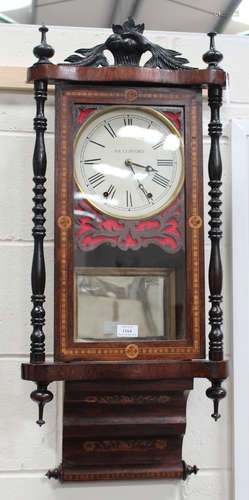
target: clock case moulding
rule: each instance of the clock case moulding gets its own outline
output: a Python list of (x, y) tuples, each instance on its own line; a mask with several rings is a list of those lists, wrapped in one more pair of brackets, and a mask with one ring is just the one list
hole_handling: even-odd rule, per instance
[[(79, 49), (62, 64), (54, 65), (49, 60), (55, 52), (46, 40), (47, 27), (40, 27), (42, 35), (41, 42), (33, 51), (38, 60), (28, 71), (28, 82), (33, 81), (37, 111), (34, 123), (36, 138), (33, 160), (34, 180), (34, 214), (33, 223), (34, 250), (32, 268), (32, 296), (33, 308), (31, 314), (32, 326), (30, 362), (22, 364), (22, 379), (36, 382), (38, 388), (31, 393), (31, 398), (38, 403), (39, 409), (38, 425), (44, 425), (43, 414), (44, 405), (54, 398), (47, 386), (53, 381), (65, 381), (62, 464), (56, 469), (48, 471), (47, 476), (65, 481), (106, 480), (154, 478), (186, 478), (189, 474), (198, 472), (197, 466), (187, 466), (182, 459), (182, 442), (186, 426), (186, 405), (188, 393), (193, 387), (194, 378), (208, 378), (212, 384), (205, 393), (213, 400), (214, 410), (212, 417), (217, 421), (220, 417), (218, 409), (219, 402), (226, 394), (221, 384), (228, 374), (228, 364), (223, 358), (222, 309), (222, 266), (220, 254), (221, 224), (221, 183), (222, 167), (219, 144), (222, 128), (219, 114), (222, 101), (222, 90), (226, 81), (225, 73), (218, 65), (223, 55), (216, 50), (214, 41), (215, 33), (209, 33), (211, 47), (202, 57), (209, 67), (201, 70), (187, 66), (188, 61), (178, 53), (151, 43), (143, 36), (144, 24), (136, 25), (131, 17), (122, 25), (113, 26), (113, 32), (104, 43), (90, 49)], [(203, 88), (207, 88), (211, 116), (209, 127), (211, 142), (209, 161), (210, 210), (209, 231), (211, 246), (209, 269), (210, 306), (209, 319), (210, 326), (208, 359), (171, 359), (165, 354), (157, 359), (139, 358), (140, 344), (135, 342), (125, 345), (126, 358), (121, 360), (82, 360), (45, 362), (45, 338), (43, 330), (45, 322), (45, 264), (43, 250), (43, 242), (45, 235), (45, 193), (46, 155), (44, 137), (46, 122), (44, 111), (48, 83), (53, 84), (62, 92), (66, 89), (106, 88), (110, 91), (117, 87), (123, 89), (123, 105), (139, 104), (139, 89), (153, 89), (155, 96), (161, 88), (177, 93), (182, 89), (200, 93)], [(60, 231), (66, 241), (71, 222), (65, 213), (60, 220)], [(196, 214), (192, 219), (192, 231), (198, 231), (203, 223)], [(151, 57), (143, 67), (139, 66), (142, 54), (149, 50)], [(113, 54), (114, 66), (109, 64), (104, 54), (107, 49)], [(116, 104), (114, 92), (111, 104)], [(203, 270), (203, 261), (199, 264)]]

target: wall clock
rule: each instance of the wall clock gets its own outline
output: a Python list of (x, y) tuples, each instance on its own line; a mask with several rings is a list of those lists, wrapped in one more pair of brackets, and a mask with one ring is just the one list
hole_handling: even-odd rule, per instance
[[(28, 80), (34, 81), (37, 112), (35, 120), (36, 140), (34, 155), (34, 255), (32, 269), (33, 308), (30, 363), (22, 364), (22, 378), (38, 383), (31, 396), (39, 405), (38, 425), (43, 425), (43, 406), (54, 397), (47, 387), (52, 380), (65, 380), (62, 464), (47, 475), (66, 481), (176, 477), (181, 478), (197, 470), (196, 466), (187, 466), (182, 459), (182, 441), (186, 424), (186, 401), (195, 377), (208, 377), (212, 383), (206, 394), (214, 401), (214, 419), (219, 419), (218, 403), (226, 394), (220, 383), (227, 377), (227, 362), (223, 361), (221, 296), (222, 272), (219, 243), (221, 236), (220, 206), (221, 164), (219, 145), (221, 126), (219, 117), (225, 74), (217, 65), (223, 57), (214, 47), (214, 33), (210, 34), (210, 49), (203, 57), (209, 68), (200, 70), (189, 67), (187, 60), (175, 52), (152, 44), (143, 35), (144, 25), (138, 25), (130, 18), (121, 26), (113, 26), (113, 32), (104, 43), (91, 49), (79, 49), (62, 64), (51, 65), (53, 50), (46, 42), (46, 28), (41, 26), (42, 42), (33, 50), (39, 61), (29, 69)], [(45, 320), (44, 308), (45, 268), (43, 253), (46, 155), (44, 141), (46, 125), (44, 106), (48, 82), (55, 84), (56, 103), (55, 156), (55, 362), (46, 364), (43, 327)], [(202, 89), (205, 85), (209, 89), (211, 147), (209, 163), (211, 256), (209, 269), (210, 309), (209, 359), (205, 358), (204, 295), (202, 141)], [(149, 50), (152, 55), (143, 68), (139, 65), (142, 54)], [(110, 66), (104, 54), (107, 49), (113, 54), (114, 65)]]

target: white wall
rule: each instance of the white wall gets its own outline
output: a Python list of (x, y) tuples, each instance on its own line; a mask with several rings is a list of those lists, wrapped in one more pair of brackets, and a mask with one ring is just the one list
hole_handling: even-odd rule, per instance
[[(200, 470), (197, 476), (189, 478), (186, 482), (174, 480), (98, 483), (85, 483), (61, 485), (56, 481), (44, 478), (45, 471), (59, 465), (61, 440), (61, 404), (62, 386), (58, 384), (56, 397), (45, 409), (46, 425), (40, 429), (35, 423), (37, 416), (37, 406), (28, 398), (34, 384), (20, 380), (20, 363), (28, 359), (30, 327), (30, 269), (32, 254), (31, 221), (32, 197), (32, 156), (34, 140), (33, 119), (35, 113), (32, 92), (1, 89), (1, 66), (30, 66), (34, 61), (31, 49), (40, 42), (36, 26), (0, 25), (0, 152), (1, 174), (0, 197), (1, 220), (0, 233), (0, 264), (1, 268), (0, 313), (1, 404), (0, 425), (1, 446), (0, 461), (1, 496), (4, 500), (65, 499), (73, 495), (75, 500), (82, 498), (90, 499), (116, 500), (117, 496), (134, 500), (140, 495), (146, 500), (152, 497), (170, 500), (233, 500), (232, 457), (232, 428), (231, 383), (227, 383), (229, 395), (221, 404), (222, 418), (216, 424), (211, 418), (212, 404), (204, 394), (210, 382), (197, 380), (188, 402), (187, 429), (183, 449), (183, 458), (188, 463), (197, 465)], [(223, 36), (217, 39), (218, 48), (225, 54), (223, 67), (230, 72), (231, 102), (223, 106), (222, 117), (224, 133), (221, 143), (224, 171), (223, 199), (225, 212), (223, 229), (224, 235), (222, 250), (224, 265), (224, 315), (225, 355), (230, 355), (232, 289), (231, 270), (231, 169), (229, 157), (229, 119), (234, 118), (249, 118), (248, 70), (242, 66), (248, 58), (248, 38)], [(46, 107), (46, 115), (48, 119), (48, 131), (46, 138), (48, 156), (47, 183), (47, 237), (45, 245), (47, 262), (47, 281), (46, 296), (47, 323), (45, 331), (47, 335), (47, 353), (52, 356), (53, 300), (53, 132), (54, 124), (53, 95), (49, 95)], [(61, 28), (55, 27), (48, 33), (48, 41), (57, 50), (53, 62), (60, 62), (77, 48), (91, 46), (106, 40), (107, 32), (103, 30)], [(177, 50), (190, 60), (193, 66), (205, 67), (201, 60), (202, 55), (208, 48), (208, 39), (205, 35), (151, 32), (148, 37), (160, 44)], [(205, 98), (203, 117), (204, 123), (204, 145), (205, 189), (207, 201), (207, 162), (209, 143), (207, 132), (209, 109)], [(210, 246), (207, 238), (205, 246), (207, 262)], [(56, 383), (51, 388), (56, 392)]]

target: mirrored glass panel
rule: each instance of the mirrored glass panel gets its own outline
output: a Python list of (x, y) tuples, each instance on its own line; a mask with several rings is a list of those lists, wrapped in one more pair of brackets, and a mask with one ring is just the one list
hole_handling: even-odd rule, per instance
[(175, 308), (175, 274), (173, 269), (142, 269), (136, 270), (128, 268), (124, 269), (106, 268), (101, 269), (79, 268), (76, 272), (75, 277), (76, 309), (75, 340), (80, 342), (88, 339), (107, 340), (119, 340), (131, 338), (146, 338), (147, 340), (155, 338), (176, 339)]

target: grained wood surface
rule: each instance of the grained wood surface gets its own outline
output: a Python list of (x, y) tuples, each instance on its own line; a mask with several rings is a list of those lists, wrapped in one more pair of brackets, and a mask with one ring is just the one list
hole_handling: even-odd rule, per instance
[(121, 473), (123, 467), (142, 467), (144, 474), (149, 473), (152, 466), (155, 471), (166, 472), (168, 468), (177, 470), (182, 464), (182, 441), (186, 426), (186, 404), (189, 391), (193, 386), (193, 379), (181, 379), (179, 385), (177, 380), (165, 391), (163, 387), (158, 388), (157, 381), (152, 382), (147, 389), (143, 383), (139, 389), (137, 382), (130, 382), (122, 385), (117, 381), (105, 381), (104, 389), (101, 381), (94, 383), (84, 382), (65, 382), (63, 433), (63, 450), (62, 469), (70, 468), (71, 473), (81, 470), (81, 474), (85, 474), (85, 480), (91, 479), (90, 467), (101, 473), (106, 478), (116, 470), (117, 475)]
[(90, 381), (99, 380), (104, 380), (110, 378), (122, 380), (144, 380), (149, 381), (152, 379), (176, 379), (197, 377), (202, 378), (226, 378), (228, 374), (228, 361), (215, 362), (203, 360), (180, 361), (153, 361), (101, 362), (76, 362), (66, 363), (60, 362), (39, 364), (31, 363), (22, 363), (22, 378), (26, 380), (41, 380), (45, 381), (62, 380), (73, 380), (77, 381), (86, 380)]
[(180, 461), (176, 464), (168, 464), (167, 467), (163, 464), (158, 464), (157, 466), (148, 464), (147, 466), (141, 465), (121, 466), (115, 465), (112, 466), (112, 470), (110, 472), (110, 467), (102, 467), (101, 470), (97, 467), (86, 467), (83, 471), (81, 467), (74, 468), (66, 466), (60, 468), (60, 479), (63, 481), (88, 481), (111, 480), (122, 480), (155, 479), (165, 478), (170, 479), (178, 478), (182, 480), (184, 471), (183, 465)]
[[(170, 88), (145, 86), (141, 85), (135, 89), (129, 89), (125, 86), (112, 86), (74, 85), (56, 86), (56, 142), (55, 193), (55, 292), (54, 337), (55, 357), (56, 361), (73, 361), (81, 359), (100, 360), (152, 359), (189, 359), (205, 357), (204, 279), (203, 230), (202, 136), (201, 119), (201, 89)], [(74, 259), (73, 238), (73, 139), (74, 127), (72, 110), (79, 104), (108, 104), (113, 104), (163, 106), (178, 106), (184, 108), (185, 118), (184, 128), (185, 136), (185, 182), (186, 188), (185, 207), (186, 219), (185, 223), (186, 245), (186, 311), (186, 339), (135, 342), (124, 341), (79, 343), (74, 340), (74, 274), (73, 263)], [(127, 265), (126, 252), (114, 253), (113, 249), (106, 245), (105, 266), (111, 253), (113, 261), (108, 260), (108, 267), (115, 267), (118, 260), (123, 266)], [(159, 262), (152, 245), (146, 249), (148, 261)], [(97, 266), (101, 263), (96, 253), (92, 255), (91, 266)], [(129, 267), (136, 266), (136, 259), (144, 253), (139, 250)], [(160, 267), (168, 267), (166, 254), (160, 263)]]
[(200, 85), (217, 84), (221, 86), (225, 86), (226, 79), (226, 75), (224, 71), (220, 69), (186, 70), (166, 70), (154, 68), (146, 68), (127, 66), (105, 67), (98, 68), (74, 66), (63, 64), (59, 65), (45, 64), (36, 64), (28, 69), (27, 80), (32, 81), (38, 79), (48, 80), (51, 83), (59, 80), (81, 82), (104, 82), (108, 83), (129, 82), (136, 84), (140, 83), (174, 85)]

